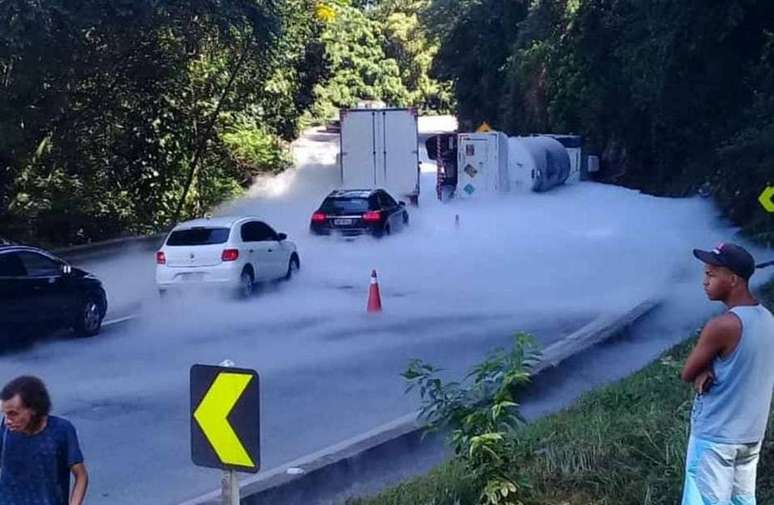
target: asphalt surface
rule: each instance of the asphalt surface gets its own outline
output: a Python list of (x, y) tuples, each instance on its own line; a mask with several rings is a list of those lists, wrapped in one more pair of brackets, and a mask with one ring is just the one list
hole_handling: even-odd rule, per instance
[[(236, 327), (218, 330), (186, 328), (186, 350), (165, 344), (169, 331), (139, 322), (110, 328), (97, 340), (54, 339), (1, 359), (4, 376), (31, 373), (47, 378), (55, 403), (55, 413), (73, 421), (79, 432), (92, 478), (89, 504), (171, 503), (217, 488), (218, 472), (194, 467), (189, 460), (189, 425), (188, 368), (195, 362), (216, 364), (224, 358), (231, 358), (240, 366), (260, 370), (262, 390), (262, 466), (267, 469), (356, 435), (416, 409), (416, 398), (404, 395), (400, 375), (410, 358), (421, 357), (459, 374), (481, 358), (487, 349), (508, 344), (513, 327), (527, 329), (547, 343), (568, 333), (587, 321), (581, 317), (550, 321), (530, 320), (526, 315), (519, 320), (504, 317), (498, 322), (474, 318), (446, 321), (432, 318), (391, 322), (387, 316), (353, 326), (327, 324), (322, 319), (263, 326), (260, 330)], [(259, 305), (259, 299), (241, 304), (245, 311)], [(485, 323), (490, 330), (485, 336), (476, 329)]]

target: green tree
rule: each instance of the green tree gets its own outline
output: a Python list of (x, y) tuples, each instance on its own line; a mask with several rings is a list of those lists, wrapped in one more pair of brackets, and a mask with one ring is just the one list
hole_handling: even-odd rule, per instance
[(362, 9), (348, 5), (334, 5), (335, 17), (332, 22), (327, 23), (322, 33), (329, 78), (324, 84), (318, 84), (315, 90), (316, 99), (315, 110), (318, 117), (331, 117), (335, 108), (355, 106), (359, 100), (383, 100), (391, 105), (399, 106), (407, 104), (409, 94), (401, 80), (400, 69), (396, 60), (386, 57), (383, 48), (385, 44), (384, 36), (378, 22), (369, 18)]
[(710, 4), (696, 0), (538, 0), (523, 2), (433, 0), (424, 19), (441, 44), (434, 61), (435, 74), (453, 82), (461, 124), (470, 129), (483, 120), (510, 134), (546, 131), (584, 134), (587, 148), (603, 157), (601, 179), (664, 195), (688, 195), (710, 184), (724, 209), (733, 220), (757, 235), (774, 228), (769, 215), (761, 216), (754, 197), (737, 186), (764, 188), (774, 162), (767, 140), (770, 132), (767, 112), (761, 112), (773, 92), (764, 83), (773, 61), (766, 57), (768, 34), (774, 31), (774, 4), (761, 0), (738, 0)]
[(714, 171), (708, 179), (722, 208), (733, 221), (747, 224), (747, 230), (757, 241), (774, 247), (774, 213), (767, 213), (758, 202), (758, 197), (766, 186), (774, 186), (774, 34), (767, 32), (767, 41), (759, 62), (750, 71), (746, 79), (754, 89), (754, 102), (743, 112), (744, 125), (717, 149), (717, 156), (713, 164)]
[(314, 83), (322, 69), (313, 1), (298, 0), (270, 2), (198, 0), (182, 4), (118, 0), (81, 2), (10, 0), (0, 3), (0, 70), (2, 74), (0, 102), (0, 225), (11, 237), (46, 243), (76, 243), (128, 233), (143, 233), (164, 227), (182, 210), (181, 218), (198, 214), (240, 190), (257, 171), (282, 169), (281, 140), (295, 136), (299, 115), (310, 105)]
[(489, 0), (471, 1), (434, 0), (423, 16), (430, 33), (439, 40), (440, 47), (434, 61), (432, 76), (453, 83), (458, 115), (462, 125), (470, 129), (485, 121), (498, 126), (500, 111), (500, 101), (505, 89), (505, 66), (509, 56), (511, 46), (518, 36), (518, 23), (527, 16), (528, 1)]
[(371, 14), (380, 24), (384, 33), (385, 43), (385, 56), (396, 61), (400, 70), (401, 79), (408, 92), (408, 104), (427, 111), (449, 112), (454, 104), (450, 82), (435, 80), (430, 74), (433, 60), (438, 50), (438, 43), (430, 35), (422, 23), (420, 18), (430, 5), (430, 0), (388, 0), (379, 3)]

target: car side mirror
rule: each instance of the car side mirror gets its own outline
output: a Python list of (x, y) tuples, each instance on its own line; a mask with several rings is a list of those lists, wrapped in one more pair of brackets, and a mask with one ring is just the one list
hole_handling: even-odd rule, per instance
[(277, 236), (277, 240), (279, 241), (283, 241), (287, 239), (287, 235), (284, 233), (278, 233)]
[(406, 206), (406, 203), (404, 201), (400, 201), (399, 204), (399, 206), (404, 207)]

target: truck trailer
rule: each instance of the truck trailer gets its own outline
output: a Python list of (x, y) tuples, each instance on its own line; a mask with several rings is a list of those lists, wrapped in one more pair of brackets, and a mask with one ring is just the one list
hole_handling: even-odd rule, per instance
[(385, 189), (400, 198), (406, 198), (413, 204), (417, 204), (420, 187), (420, 171), (418, 141), (417, 110), (408, 108), (362, 108), (340, 110), (340, 164), (342, 189)]

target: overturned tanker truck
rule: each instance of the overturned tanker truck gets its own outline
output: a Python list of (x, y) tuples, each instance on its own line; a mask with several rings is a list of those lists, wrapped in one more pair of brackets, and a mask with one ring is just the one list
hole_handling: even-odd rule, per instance
[(515, 137), (508, 137), (500, 132), (442, 134), (427, 139), (426, 145), (430, 159), (435, 160), (438, 166), (437, 193), (441, 200), (451, 197), (466, 198), (475, 198), (494, 193), (524, 191), (545, 192), (562, 184), (587, 179), (590, 172), (596, 171), (598, 164), (597, 157), (591, 156), (586, 159), (582, 156), (582, 137), (575, 135), (557, 135), (545, 134)]

